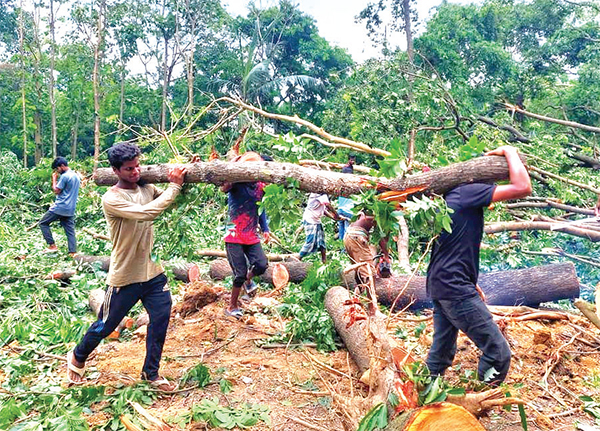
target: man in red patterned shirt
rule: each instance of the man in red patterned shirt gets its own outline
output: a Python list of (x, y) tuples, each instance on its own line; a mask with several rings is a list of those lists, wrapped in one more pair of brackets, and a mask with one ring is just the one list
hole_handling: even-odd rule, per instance
[[(242, 312), (238, 305), (238, 299), (243, 286), (249, 295), (257, 290), (251, 278), (263, 274), (266, 270), (269, 262), (261, 246), (258, 230), (259, 225), (266, 243), (271, 239), (265, 212), (258, 213), (258, 203), (264, 194), (264, 182), (249, 182), (247, 183), (226, 183), (221, 186), (221, 190), (228, 193), (228, 203), (230, 224), (228, 225), (225, 240), (228, 261), (233, 271), (234, 279), (229, 307), (225, 309), (225, 314), (240, 320)], [(255, 153), (248, 152), (234, 161), (242, 162), (249, 161), (262, 161), (261, 156)]]

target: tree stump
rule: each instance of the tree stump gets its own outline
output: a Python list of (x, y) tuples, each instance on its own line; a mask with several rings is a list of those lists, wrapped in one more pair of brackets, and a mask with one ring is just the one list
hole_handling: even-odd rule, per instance
[(425, 406), (409, 411), (403, 413), (392, 421), (385, 429), (385, 431), (442, 431), (446, 430), (451, 431), (485, 431), (485, 429), (474, 416), (461, 406), (446, 402), (442, 402)]

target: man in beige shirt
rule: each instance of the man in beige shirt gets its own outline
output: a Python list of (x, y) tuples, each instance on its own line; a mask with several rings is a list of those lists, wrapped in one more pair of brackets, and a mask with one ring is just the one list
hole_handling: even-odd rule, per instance
[(135, 145), (126, 143), (116, 145), (109, 149), (108, 156), (111, 165), (119, 180), (117, 184), (109, 189), (102, 198), (103, 210), (108, 224), (113, 245), (105, 299), (97, 321), (92, 324), (80, 342), (67, 357), (69, 382), (76, 384), (82, 383), (87, 358), (103, 339), (111, 333), (137, 302), (141, 300), (150, 318), (146, 342), (146, 356), (142, 371), (142, 379), (146, 380), (159, 389), (167, 391), (174, 390), (176, 385), (159, 376), (158, 371), (171, 311), (171, 297), (163, 267), (150, 259), (153, 245), (153, 220), (169, 207), (179, 193), (186, 170), (182, 167), (172, 168), (169, 173), (169, 186), (163, 193), (153, 185), (140, 182), (139, 148)]

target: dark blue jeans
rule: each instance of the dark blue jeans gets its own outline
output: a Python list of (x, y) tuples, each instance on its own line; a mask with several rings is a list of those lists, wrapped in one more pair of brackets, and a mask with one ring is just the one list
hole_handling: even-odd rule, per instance
[(141, 300), (149, 316), (149, 322), (146, 341), (146, 356), (142, 371), (142, 379), (149, 380), (156, 380), (159, 376), (158, 372), (170, 316), (172, 302), (170, 292), (167, 283), (167, 278), (163, 273), (144, 283), (135, 283), (120, 288), (109, 286), (106, 291), (104, 303), (100, 311), (97, 321), (92, 324), (80, 342), (74, 350), (74, 356), (79, 362), (84, 362), (101, 341), (113, 331), (136, 303)]
[(457, 300), (434, 300), (434, 313), (433, 320), (434, 326), (433, 343), (427, 359), (427, 365), (432, 375), (443, 375), (446, 370), (452, 363), (456, 353), (458, 330), (463, 331), (475, 344), (482, 352), (478, 367), (478, 378), (490, 384), (497, 385), (504, 381), (509, 370), (511, 354), (509, 345), (494, 321), (490, 312), (479, 296), (474, 296), (469, 298)]
[(55, 243), (50, 228), (50, 224), (56, 220), (60, 220), (60, 223), (64, 230), (68, 241), (68, 249), (70, 253), (74, 253), (77, 251), (76, 246), (75, 223), (75, 216), (61, 216), (51, 211), (47, 211), (39, 222), (39, 226), (43, 236), (48, 245), (54, 245)]

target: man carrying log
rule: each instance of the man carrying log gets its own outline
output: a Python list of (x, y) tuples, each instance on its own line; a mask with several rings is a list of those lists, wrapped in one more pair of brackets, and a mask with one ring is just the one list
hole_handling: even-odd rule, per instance
[(306, 207), (303, 214), (302, 224), (303, 224), (306, 236), (305, 242), (298, 255), (301, 261), (306, 255), (320, 251), (322, 264), (327, 262), (326, 254), (325, 233), (320, 219), (325, 215), (335, 220), (339, 220), (339, 216), (331, 204), (327, 195), (318, 193), (310, 193)]
[(105, 193), (102, 199), (103, 211), (108, 224), (113, 245), (107, 282), (108, 286), (98, 320), (92, 324), (80, 342), (67, 356), (68, 380), (76, 385), (83, 382), (86, 360), (99, 343), (113, 331), (136, 303), (140, 299), (149, 315), (149, 323), (146, 344), (146, 357), (142, 370), (141, 377), (159, 390), (174, 391), (176, 385), (159, 376), (158, 372), (171, 311), (171, 296), (162, 265), (151, 260), (153, 241), (153, 220), (169, 207), (179, 193), (184, 180), (185, 168), (177, 167), (171, 168), (168, 175), (170, 183), (164, 193), (151, 184), (144, 184), (140, 181), (139, 148), (133, 144), (117, 144), (108, 150), (108, 159), (119, 181)]
[[(226, 183), (221, 186), (221, 191), (228, 193), (228, 205), (230, 222), (225, 239), (227, 258), (232, 269), (234, 277), (229, 306), (224, 311), (226, 315), (238, 319), (244, 314), (237, 304), (243, 286), (248, 297), (256, 292), (257, 287), (252, 280), (253, 276), (258, 276), (264, 273), (268, 266), (268, 260), (261, 246), (258, 230), (259, 224), (266, 243), (271, 239), (265, 212), (259, 213), (257, 204), (262, 198), (265, 184), (261, 182), (247, 182), (243, 183)], [(234, 162), (261, 161), (262, 157), (256, 153), (249, 152), (235, 158)]]
[(367, 263), (368, 267), (366, 265), (359, 267), (356, 271), (355, 276), (358, 289), (360, 285), (368, 285), (371, 281), (371, 276), (380, 276), (387, 279), (391, 274), (389, 251), (387, 246), (389, 238), (385, 237), (379, 241), (379, 246), (382, 257), (377, 269), (375, 265), (376, 253), (376, 248), (370, 244), (370, 234), (376, 223), (374, 216), (361, 212), (358, 219), (350, 224), (344, 238), (344, 246), (348, 255), (353, 263)]
[(78, 196), (80, 184), (80, 179), (78, 175), (68, 167), (68, 163), (66, 159), (62, 157), (57, 157), (52, 163), (52, 190), (57, 195), (55, 203), (50, 208), (44, 215), (38, 224), (48, 247), (44, 252), (47, 253), (54, 253), (58, 251), (49, 225), (58, 219), (64, 230), (67, 237), (68, 249), (69, 254), (73, 257), (77, 250), (75, 228), (75, 212)]
[(494, 202), (520, 198), (529, 195), (532, 190), (528, 173), (515, 148), (510, 146), (502, 146), (485, 155), (503, 155), (506, 159), (509, 171), (509, 185), (499, 185), (476, 183), (460, 185), (446, 193), (444, 197), (448, 206), (454, 211), (451, 216), (452, 222), (452, 233), (443, 232), (434, 244), (427, 274), (427, 291), (433, 300), (434, 308), (434, 326), (433, 343), (427, 359), (427, 365), (432, 375), (443, 375), (453, 361), (456, 352), (458, 331), (463, 331), (476, 345), (482, 352), (478, 367), (478, 378), (486, 383), (496, 385), (504, 381), (509, 369), (511, 353), (510, 348), (478, 292), (477, 283), (479, 267), (479, 253), (484, 224), (484, 216), (483, 209)]

